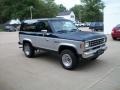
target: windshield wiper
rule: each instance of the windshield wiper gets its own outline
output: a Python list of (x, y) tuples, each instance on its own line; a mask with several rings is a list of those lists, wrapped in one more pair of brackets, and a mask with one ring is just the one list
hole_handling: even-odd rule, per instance
[(60, 30), (56, 32), (60, 33), (66, 33), (68, 31), (66, 30)]
[(76, 32), (77, 30), (78, 29), (74, 29), (70, 30), (70, 32)]

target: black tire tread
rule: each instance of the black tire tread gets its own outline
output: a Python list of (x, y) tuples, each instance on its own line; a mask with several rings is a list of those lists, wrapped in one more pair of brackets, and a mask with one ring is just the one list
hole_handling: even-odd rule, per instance
[[(23, 51), (24, 51), (24, 47), (27, 43), (30, 47), (30, 55), (27, 55), (25, 54), (26, 57), (30, 58), (34, 57), (35, 53), (34, 47), (31, 45), (32, 44), (27, 42), (23, 44)], [(26, 52), (24, 52), (24, 53), (25, 53)]]
[[(61, 58), (60, 62), (63, 67), (64, 68), (68, 70), (70, 70), (75, 69), (78, 65), (79, 62), (78, 61), (77, 55), (72, 51), (70, 50), (65, 49), (67, 50), (63, 50), (60, 54), (60, 60)], [(72, 63), (73, 64), (69, 67), (64, 66), (64, 64), (62, 62), (62, 55), (64, 54), (69, 54), (73, 60)]]

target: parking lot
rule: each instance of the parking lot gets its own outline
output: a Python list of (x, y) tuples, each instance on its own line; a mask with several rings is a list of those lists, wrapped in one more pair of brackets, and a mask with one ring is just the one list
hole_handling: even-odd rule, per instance
[(108, 35), (108, 41), (107, 46), (108, 44), (108, 50), (101, 56), (95, 61), (89, 62), (90, 63), (80, 64), (79, 66), (76, 70), (70, 71), (63, 69), (59, 63), (59, 58), (49, 53), (43, 54), (38, 56), (34, 58), (26, 58), (23, 53), (21, 48), (19, 48), (18, 43), (18, 32), (1, 32), (0, 35), (0, 90), (120, 90), (120, 45), (120, 41), (113, 41), (110, 35)]

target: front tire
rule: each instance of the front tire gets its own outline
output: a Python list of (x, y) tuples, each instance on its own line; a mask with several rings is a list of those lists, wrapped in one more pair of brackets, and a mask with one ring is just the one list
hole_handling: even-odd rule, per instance
[(115, 37), (113, 37), (113, 40), (117, 40), (117, 38)]
[(71, 70), (76, 68), (78, 64), (78, 60), (77, 56), (73, 51), (69, 50), (63, 50), (60, 54), (60, 62), (63, 67), (64, 68), (68, 70)]
[(33, 47), (30, 43), (24, 43), (23, 46), (23, 50), (25, 54), (26, 57), (31, 58), (34, 56), (35, 52), (35, 51)]

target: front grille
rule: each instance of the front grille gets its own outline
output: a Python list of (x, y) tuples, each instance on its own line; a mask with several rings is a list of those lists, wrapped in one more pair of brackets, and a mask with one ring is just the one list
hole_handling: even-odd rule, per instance
[(105, 38), (103, 38), (99, 39), (93, 40), (89, 42), (90, 46), (91, 47), (103, 44), (105, 42)]

